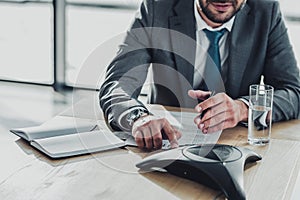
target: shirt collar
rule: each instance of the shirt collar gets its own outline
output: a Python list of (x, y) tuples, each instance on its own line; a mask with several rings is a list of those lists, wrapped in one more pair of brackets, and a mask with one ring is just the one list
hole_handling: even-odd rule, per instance
[(207, 29), (211, 31), (216, 31), (220, 30), (224, 28), (227, 29), (228, 32), (231, 32), (235, 18), (235, 16), (234, 16), (227, 22), (223, 24), (220, 27), (216, 28), (215, 29), (207, 25), (205, 21), (202, 18), (198, 12), (197, 7), (200, 6), (198, 2), (198, 0), (195, 0), (194, 7), (194, 13), (196, 21), (196, 30), (199, 31), (205, 29)]

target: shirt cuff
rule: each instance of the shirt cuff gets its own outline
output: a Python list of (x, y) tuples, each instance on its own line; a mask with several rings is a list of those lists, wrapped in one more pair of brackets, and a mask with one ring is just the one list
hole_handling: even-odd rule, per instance
[(249, 107), (249, 101), (247, 99), (241, 98), (236, 99), (239, 100), (243, 102), (244, 103)]

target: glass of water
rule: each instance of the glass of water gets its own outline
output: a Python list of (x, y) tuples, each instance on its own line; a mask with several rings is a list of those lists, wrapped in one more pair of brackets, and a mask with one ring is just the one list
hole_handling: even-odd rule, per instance
[(249, 105), (248, 128), (248, 143), (252, 145), (264, 145), (269, 143), (271, 131), (272, 117), (273, 98), (274, 90), (273, 86), (267, 85), (262, 85), (256, 84), (250, 86), (249, 91)]

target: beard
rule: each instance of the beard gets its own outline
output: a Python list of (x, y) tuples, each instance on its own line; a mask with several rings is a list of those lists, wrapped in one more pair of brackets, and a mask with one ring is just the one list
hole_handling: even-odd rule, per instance
[[(202, 11), (208, 19), (215, 23), (223, 23), (221, 24), (228, 22), (241, 8), (243, 4), (243, 2), (238, 8), (237, 1), (235, 0), (205, 0), (206, 2), (206, 6), (203, 5), (203, 1), (201, 0), (199, 0), (199, 4), (202, 10)], [(230, 13), (228, 13), (225, 17), (221, 18), (218, 16), (219, 15), (214, 13), (207, 7), (212, 3), (232, 3), (234, 10)], [(219, 13), (222, 14), (222, 12)]]

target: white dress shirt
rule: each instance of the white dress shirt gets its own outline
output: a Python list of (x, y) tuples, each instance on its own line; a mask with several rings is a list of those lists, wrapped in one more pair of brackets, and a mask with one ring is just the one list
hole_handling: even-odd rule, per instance
[(196, 41), (197, 43), (195, 61), (195, 65), (194, 82), (193, 86), (196, 90), (202, 80), (201, 75), (204, 71), (207, 54), (208, 56), (207, 51), (209, 47), (210, 42), (205, 33), (205, 32), (202, 30), (207, 29), (211, 31), (218, 31), (224, 28), (227, 30), (221, 38), (219, 42), (221, 67), (223, 81), (225, 84), (226, 80), (227, 66), (227, 60), (229, 51), (228, 36), (228, 32), (231, 32), (232, 28), (235, 18), (235, 16), (230, 19), (230, 20), (219, 27), (214, 29), (206, 24), (206, 23), (202, 18), (199, 13), (197, 7), (201, 8), (200, 7), (198, 0), (195, 0), (194, 7), (194, 13), (196, 21)]

